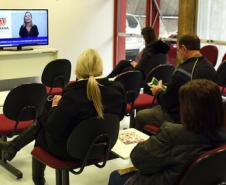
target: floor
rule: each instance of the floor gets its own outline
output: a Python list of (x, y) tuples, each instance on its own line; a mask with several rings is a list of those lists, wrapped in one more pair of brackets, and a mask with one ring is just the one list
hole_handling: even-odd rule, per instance
[[(130, 160), (125, 160), (119, 158), (108, 161), (105, 167), (100, 169), (94, 166), (92, 166), (86, 167), (84, 171), (80, 175), (76, 175), (70, 174), (70, 185), (107, 185), (109, 176), (111, 172), (112, 171), (116, 169), (128, 166), (130, 164)], [(31, 176), (31, 157), (30, 153), (33, 147), (33, 143), (32, 143), (23, 148), (22, 150), (18, 152), (17, 156), (13, 159), (11, 163), (23, 172), (23, 178), (18, 180), (17, 180), (15, 176), (11, 175), (10, 173), (0, 166), (0, 185), (11, 185), (15, 183), (15, 184), (20, 185), (31, 185), (33, 184)], [(55, 183), (55, 173), (54, 169), (48, 168), (46, 170), (46, 185), (54, 185)], [(129, 120), (126, 116), (121, 122), (121, 129), (126, 128), (128, 128), (128, 124)]]

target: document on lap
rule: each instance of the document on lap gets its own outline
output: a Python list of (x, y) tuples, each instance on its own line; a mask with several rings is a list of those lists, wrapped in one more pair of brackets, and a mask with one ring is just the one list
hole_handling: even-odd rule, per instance
[(130, 156), (130, 154), (133, 149), (137, 144), (138, 143), (146, 140), (150, 137), (149, 136), (140, 131), (137, 130), (133, 128), (128, 128), (130, 129), (120, 130), (119, 133), (118, 139), (115, 145), (112, 149), (112, 151), (120, 157), (124, 159), (128, 159)]

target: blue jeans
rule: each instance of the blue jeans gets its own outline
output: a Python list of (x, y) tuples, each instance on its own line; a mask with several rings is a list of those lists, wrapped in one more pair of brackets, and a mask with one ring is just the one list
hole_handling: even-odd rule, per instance
[(108, 185), (124, 185), (125, 182), (132, 176), (133, 176), (134, 173), (124, 174), (126, 175), (120, 175), (117, 170), (116, 170), (112, 172), (109, 179)]

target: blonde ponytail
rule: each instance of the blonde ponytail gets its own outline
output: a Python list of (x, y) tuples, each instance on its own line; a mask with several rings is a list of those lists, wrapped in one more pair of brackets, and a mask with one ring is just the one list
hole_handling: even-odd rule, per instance
[(88, 49), (84, 51), (83, 51), (79, 57), (77, 61), (75, 73), (77, 78), (80, 79), (88, 79), (87, 88), (87, 98), (91, 101), (93, 102), (94, 107), (98, 114), (99, 118), (104, 118), (104, 114), (103, 112), (104, 108), (102, 102), (100, 89), (96, 80), (95, 77), (101, 76), (102, 74), (103, 69), (102, 60), (100, 56), (96, 50), (92, 49)]
[(98, 115), (98, 117), (103, 119), (104, 117), (104, 115), (103, 110), (104, 110), (102, 102), (101, 97), (100, 89), (96, 80), (94, 77), (95, 76), (89, 76), (88, 82), (87, 85), (87, 96), (90, 101), (93, 101), (93, 103)]

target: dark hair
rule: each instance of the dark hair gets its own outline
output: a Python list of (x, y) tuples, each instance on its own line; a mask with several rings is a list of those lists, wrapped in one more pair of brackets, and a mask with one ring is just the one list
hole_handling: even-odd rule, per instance
[(224, 112), (222, 100), (220, 91), (218, 85), (211, 81), (202, 79), (203, 80), (194, 80), (190, 81), (184, 85), (180, 89), (179, 97), (180, 105), (180, 110), (181, 122), (187, 129), (196, 133), (201, 133), (209, 135), (216, 132), (219, 128), (224, 126)]
[(145, 43), (146, 45), (154, 42), (157, 41), (157, 37), (155, 31), (152, 27), (144, 27), (141, 32), (142, 35), (145, 41)]
[(194, 34), (186, 34), (181, 36), (180, 35), (178, 43), (180, 47), (181, 46), (183, 45), (189, 50), (200, 50), (200, 40), (198, 36)]

